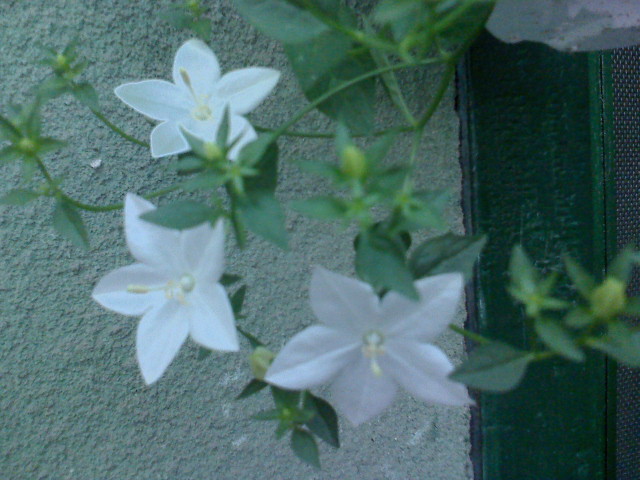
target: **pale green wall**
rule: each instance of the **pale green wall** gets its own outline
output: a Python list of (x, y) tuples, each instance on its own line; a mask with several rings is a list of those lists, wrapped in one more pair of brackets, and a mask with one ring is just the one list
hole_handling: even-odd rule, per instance
[[(460, 480), (468, 478), (468, 413), (463, 409), (427, 406), (403, 394), (395, 405), (377, 419), (356, 429), (342, 422), (342, 447), (337, 453), (322, 445), (323, 472), (315, 471), (294, 459), (285, 442), (273, 442), (273, 425), (249, 420), (247, 415), (269, 406), (267, 394), (240, 403), (232, 400), (249, 376), (244, 353), (213, 356), (199, 363), (195, 346), (188, 342), (159, 383), (145, 387), (135, 362), (134, 339), (137, 320), (106, 312), (89, 298), (94, 282), (113, 268), (131, 263), (122, 234), (121, 216), (117, 213), (87, 216), (93, 246), (87, 254), (60, 240), (47, 225), (52, 206), (43, 200), (24, 208), (0, 208), (0, 479), (398, 479)], [(107, 115), (145, 139), (151, 126), (116, 99), (111, 90), (122, 82), (147, 78), (168, 78), (175, 49), (189, 36), (168, 28), (157, 16), (157, 1), (101, 0), (0, 1), (0, 105), (22, 100), (29, 85), (45, 76), (45, 71), (32, 63), (38, 57), (37, 42), (59, 46), (79, 32), (84, 51), (92, 60), (86, 76), (98, 88)], [(229, 241), (229, 270), (244, 275), (250, 285), (246, 326), (276, 348), (313, 320), (306, 298), (311, 264), (319, 264), (344, 274), (351, 274), (351, 233), (288, 213), (288, 222), (292, 235), (292, 252), (285, 253), (256, 239), (241, 253)], [(71, 148), (47, 160), (55, 175), (67, 176), (66, 188), (76, 196), (94, 203), (120, 202), (127, 191), (143, 193), (162, 185), (167, 161), (152, 160), (146, 150), (126, 145), (68, 97), (46, 108), (47, 133), (69, 140)], [(214, 1), (214, 46), (224, 70), (251, 65), (269, 66), (285, 70), (275, 94), (254, 113), (256, 123), (275, 126), (304, 103), (279, 47), (249, 28), (224, 1)], [(458, 148), (458, 122), (449, 97), (444, 108), (435, 118), (424, 156), (430, 162), (420, 169), (423, 181), (430, 186), (459, 189)], [(321, 189), (318, 182), (284, 163), (280, 197), (286, 201)], [(331, 147), (321, 142), (282, 141), (282, 158), (331, 158)], [(430, 75), (417, 73), (407, 78), (419, 102), (426, 102), (424, 91), (435, 81)], [(4, 167), (0, 172), (2, 193), (18, 182), (18, 170)], [(460, 339), (446, 335), (440, 343), (452, 357), (460, 358)], [(321, 116), (310, 116), (301, 127), (310, 128), (329, 125)], [(459, 206), (451, 205), (452, 227), (460, 230)], [(380, 121), (394, 122), (395, 114), (383, 105)], [(100, 157), (103, 167), (95, 172), (88, 164)]]

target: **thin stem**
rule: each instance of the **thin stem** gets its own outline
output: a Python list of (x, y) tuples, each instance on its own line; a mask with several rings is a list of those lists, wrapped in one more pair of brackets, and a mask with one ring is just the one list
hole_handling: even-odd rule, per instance
[[(281, 134), (283, 136), (300, 137), (316, 139), (330, 139), (334, 137), (336, 133), (314, 132), (308, 132), (287, 130)], [(415, 130), (413, 126), (395, 126), (386, 129), (377, 131), (371, 134), (371, 136), (378, 137), (391, 133), (401, 133)], [(252, 125), (256, 131), (264, 133), (272, 133), (276, 131), (273, 129), (253, 124)], [(350, 137), (365, 137), (369, 135), (353, 133)]]
[(443, 60), (440, 57), (436, 58), (431, 58), (416, 62), (410, 63), (402, 63), (373, 70), (347, 81), (328, 91), (311, 102), (298, 112), (291, 118), (277, 129), (273, 131), (272, 135), (274, 141), (286, 132), (293, 125), (319, 105), (338, 93), (349, 88), (354, 85), (373, 77), (380, 75), (387, 72), (439, 63)]
[(422, 130), (433, 116), (440, 105), (455, 73), (455, 63), (451, 62), (447, 64), (446, 69), (438, 85), (435, 95), (427, 109), (418, 122), (417, 127)]
[(90, 109), (93, 114), (99, 119), (108, 127), (113, 131), (122, 137), (131, 142), (143, 147), (148, 148), (150, 147), (148, 143), (140, 140), (128, 134), (114, 124), (110, 121), (100, 112), (94, 109)]
[[(32, 158), (34, 158), (39, 169), (45, 178), (52, 191), (55, 192), (57, 197), (81, 209), (94, 212), (104, 212), (124, 209), (124, 204), (122, 203), (103, 205), (104, 206), (87, 204), (71, 197), (63, 192), (56, 184), (53, 178), (41, 159), (37, 156)], [(161, 189), (143, 196), (144, 198), (149, 199), (164, 195), (178, 189), (180, 185), (175, 185)]]
[(475, 333), (453, 324), (449, 324), (449, 329), (479, 344), (486, 344), (491, 343), (491, 340), (479, 334)]

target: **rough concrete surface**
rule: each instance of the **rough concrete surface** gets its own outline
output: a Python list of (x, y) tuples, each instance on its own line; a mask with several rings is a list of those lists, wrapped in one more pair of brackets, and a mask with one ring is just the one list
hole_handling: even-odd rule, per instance
[[(342, 448), (337, 451), (321, 444), (323, 471), (316, 471), (293, 458), (286, 441), (275, 442), (272, 424), (250, 420), (249, 415), (271, 405), (266, 393), (241, 402), (232, 400), (250, 376), (246, 360), (248, 345), (238, 354), (217, 354), (199, 362), (197, 348), (188, 340), (159, 383), (145, 387), (136, 363), (134, 345), (137, 319), (106, 312), (89, 298), (93, 286), (106, 272), (132, 262), (125, 246), (120, 212), (85, 216), (91, 235), (91, 250), (83, 252), (57, 237), (50, 226), (51, 202), (43, 198), (25, 207), (0, 207), (0, 478), (6, 480), (57, 479), (99, 480), (228, 479), (289, 479), (460, 480), (469, 478), (468, 412), (464, 409), (425, 405), (402, 392), (397, 402), (380, 417), (356, 429), (341, 421)], [(29, 87), (44, 78), (47, 70), (34, 64), (39, 55), (38, 43), (60, 47), (78, 33), (83, 54), (91, 60), (84, 77), (97, 87), (105, 115), (139, 137), (147, 139), (151, 125), (113, 96), (113, 88), (124, 82), (149, 78), (170, 78), (170, 67), (175, 51), (190, 35), (170, 28), (156, 15), (167, 0), (1, 0), (0, 5), (0, 110), (27, 97)], [(288, 211), (288, 226), (292, 237), (291, 250), (286, 253), (252, 236), (248, 249), (240, 252), (229, 238), (227, 271), (244, 275), (249, 286), (244, 326), (277, 350), (295, 333), (314, 321), (307, 300), (310, 267), (316, 263), (343, 274), (352, 274), (352, 232), (313, 221)], [(67, 192), (89, 203), (103, 204), (121, 201), (126, 192), (146, 193), (173, 181), (167, 160), (153, 160), (145, 149), (125, 143), (68, 96), (47, 105), (44, 111), (46, 134), (68, 140), (70, 147), (45, 160), (56, 177), (64, 177)], [(275, 67), (285, 72), (275, 92), (250, 116), (257, 125), (277, 126), (305, 103), (280, 48), (247, 25), (224, 0), (210, 0), (214, 29), (210, 44), (218, 55), (223, 71), (250, 65)], [(423, 145), (420, 184), (456, 191), (450, 209), (451, 227), (460, 232), (458, 145), (458, 122), (450, 96), (435, 118)], [(335, 158), (331, 141), (284, 139), (282, 149), (280, 198), (285, 201), (324, 190), (325, 184), (297, 170), (287, 159)], [(413, 72), (402, 77), (416, 105), (425, 105), (436, 81), (434, 72)], [(1, 193), (18, 184), (20, 171), (12, 165), (0, 168)], [(446, 334), (439, 343), (458, 363), (462, 349), (460, 338)], [(299, 129), (330, 128), (329, 121), (315, 113), (299, 124)], [(384, 101), (380, 106), (380, 125), (389, 125), (401, 120)], [(399, 160), (408, 149), (404, 138), (393, 152)], [(89, 164), (99, 158), (103, 164), (97, 171)]]

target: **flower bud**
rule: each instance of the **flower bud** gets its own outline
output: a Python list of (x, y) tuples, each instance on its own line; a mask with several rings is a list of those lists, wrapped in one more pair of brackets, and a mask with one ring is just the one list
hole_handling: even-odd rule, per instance
[(249, 360), (252, 371), (255, 378), (259, 380), (263, 380), (270, 365), (275, 357), (274, 353), (262, 346), (258, 346), (253, 352), (250, 356)]
[(23, 153), (28, 155), (32, 155), (37, 153), (38, 147), (34, 141), (26, 137), (19, 140), (16, 146)]
[(62, 53), (58, 53), (55, 58), (55, 65), (54, 67), (56, 71), (60, 72), (64, 72), (68, 71), (70, 67), (70, 63), (68, 58), (64, 55)]
[(356, 179), (362, 179), (367, 173), (367, 161), (365, 156), (361, 149), (354, 145), (348, 145), (341, 151), (341, 171), (347, 176)]
[(626, 286), (623, 282), (616, 278), (611, 277), (607, 277), (604, 282), (594, 289), (590, 298), (592, 312), (597, 318), (608, 319), (614, 317), (619, 314), (624, 310), (626, 303)]
[(216, 143), (212, 142), (204, 142), (204, 155), (206, 160), (210, 161), (214, 161), (219, 160), (223, 158), (223, 153), (220, 147)]

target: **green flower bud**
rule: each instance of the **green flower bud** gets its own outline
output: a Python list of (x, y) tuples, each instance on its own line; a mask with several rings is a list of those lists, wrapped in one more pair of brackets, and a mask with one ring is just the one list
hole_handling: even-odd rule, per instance
[(341, 151), (341, 171), (347, 176), (356, 179), (362, 179), (367, 173), (367, 161), (365, 156), (361, 149), (354, 145), (348, 145)]
[(33, 155), (37, 152), (38, 146), (34, 141), (26, 137), (19, 140), (16, 146), (21, 152), (27, 155)]
[(602, 284), (595, 288), (591, 294), (590, 300), (592, 313), (598, 318), (607, 319), (614, 317), (619, 314), (624, 310), (627, 301), (626, 292), (626, 286), (623, 282), (616, 278), (611, 277), (607, 277)]
[(55, 65), (54, 67), (56, 71), (60, 72), (64, 72), (68, 70), (69, 70), (70, 66), (69, 60), (66, 56), (59, 52), (56, 56), (55, 61)]
[(216, 143), (212, 142), (204, 142), (204, 155), (207, 161), (214, 161), (219, 160), (223, 158), (223, 153), (220, 147)]
[(263, 380), (270, 365), (275, 357), (274, 353), (264, 347), (258, 346), (251, 355), (249, 359), (250, 364), (254, 377), (259, 380)]

